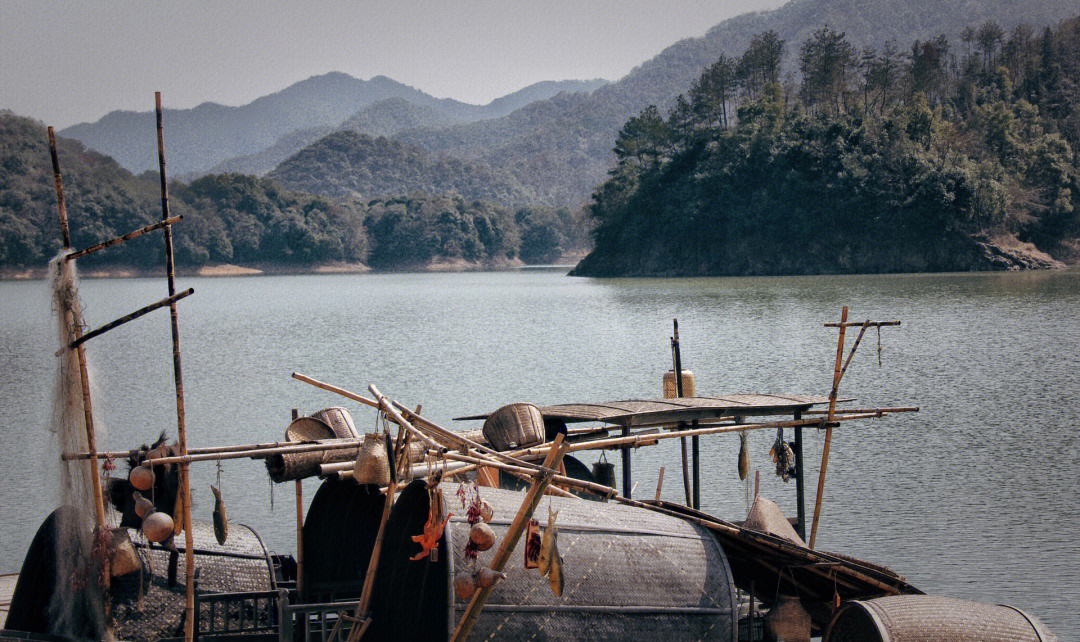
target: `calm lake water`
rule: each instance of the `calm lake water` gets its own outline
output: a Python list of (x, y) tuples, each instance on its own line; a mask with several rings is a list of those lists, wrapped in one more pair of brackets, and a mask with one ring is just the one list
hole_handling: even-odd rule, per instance
[[(596, 280), (565, 277), (565, 270), (540, 269), (493, 273), (325, 275), (179, 279), (197, 292), (179, 305), (190, 444), (205, 446), (281, 439), (292, 407), (308, 413), (330, 405), (347, 405), (361, 431), (374, 426), (374, 412), (289, 378), (294, 370), (362, 393), (370, 383), (446, 426), (479, 427), (451, 417), (487, 411), (514, 400), (541, 404), (659, 396), (660, 374), (670, 366), (671, 318), (679, 318), (685, 367), (695, 371), (699, 394), (769, 391), (827, 395), (835, 353), (835, 331), (822, 327), (849, 304), (852, 319), (901, 319), (903, 326), (882, 331), (880, 368), (876, 357), (877, 334), (868, 333), (840, 389), (860, 406), (918, 405), (921, 413), (847, 424), (835, 431), (818, 546), (888, 565), (926, 592), (1017, 606), (1043, 619), (1063, 640), (1080, 631), (1080, 538), (1080, 453), (1076, 429), (1080, 416), (1080, 271), (1003, 274), (641, 280)], [(47, 429), (54, 371), (55, 330), (45, 282), (0, 282), (0, 572), (16, 572), (37, 525), (54, 507), (54, 444)], [(125, 450), (176, 428), (167, 313), (157, 312), (90, 342), (96, 415), (109, 432), (99, 446)], [(223, 493), (231, 520), (254, 526), (276, 552), (294, 551), (293, 486), (271, 488), (262, 463), (239, 459), (223, 464)], [(703, 438), (703, 509), (731, 520), (746, 516), (746, 487), (737, 478), (737, 436)], [(88, 325), (96, 326), (164, 296), (164, 279), (86, 280), (81, 287)], [(679, 500), (678, 443), (675, 439), (634, 455), (638, 495), (652, 496), (661, 463), (668, 466), (664, 497)], [(751, 435), (751, 466), (761, 470), (762, 493), (794, 515), (795, 487), (775, 477), (767, 454), (775, 434), (760, 430)], [(216, 466), (205, 462), (192, 466), (195, 517), (210, 519)], [(816, 480), (823, 435), (807, 431), (807, 480)], [(308, 481), (304, 490), (309, 502), (318, 482)]]

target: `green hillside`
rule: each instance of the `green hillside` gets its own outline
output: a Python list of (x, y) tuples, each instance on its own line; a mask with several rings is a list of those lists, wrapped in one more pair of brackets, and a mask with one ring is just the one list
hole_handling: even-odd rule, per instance
[[(785, 47), (775, 33), (759, 34), (740, 58), (721, 58), (702, 74), (666, 115), (651, 106), (627, 122), (613, 146), (618, 165), (595, 193), (596, 248), (574, 271), (581, 275), (699, 275), (925, 271), (1038, 267), (1080, 259), (1080, 172), (1075, 151), (1080, 143), (1080, 17), (1041, 32), (1019, 27), (1009, 33), (990, 21), (965, 30), (956, 45), (943, 37), (898, 47), (858, 48), (843, 34), (823, 26), (799, 47)], [(782, 68), (793, 63), (802, 72), (800, 82), (783, 82)]]

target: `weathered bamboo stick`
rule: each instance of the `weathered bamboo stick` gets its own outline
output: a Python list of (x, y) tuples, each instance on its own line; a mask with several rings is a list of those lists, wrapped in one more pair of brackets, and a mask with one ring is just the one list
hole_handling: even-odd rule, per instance
[[(635, 447), (645, 444), (651, 445), (661, 439), (680, 438), (684, 436), (719, 434), (747, 430), (770, 429), (803, 426), (813, 426), (824, 428), (846, 421), (881, 417), (875, 413), (837, 415), (832, 422), (827, 422), (825, 418), (794, 420), (756, 424), (728, 424), (688, 430), (664, 433), (649, 433), (569, 444), (568, 452), (575, 452), (585, 450), (608, 449), (620, 449), (624, 447)], [(550, 444), (503, 453), (517, 459), (528, 458), (533, 459), (545, 456), (551, 448)], [(321, 475), (327, 475), (337, 472), (347, 471), (352, 464), (348, 462), (342, 462), (322, 465)], [(474, 470), (478, 465), (471, 464), (448, 471), (457, 474)]]
[[(301, 443), (286, 441), (268, 442), (256, 444), (220, 446), (193, 448), (188, 449), (189, 456), (208, 454), (233, 454), (239, 457), (246, 453), (256, 451), (268, 451), (265, 453), (258, 453), (250, 457), (257, 458), (274, 454), (286, 454), (293, 451), (283, 451), (278, 449), (306, 446), (326, 445), (328, 449), (343, 448), (362, 443), (362, 438), (334, 438)], [(95, 453), (98, 457), (129, 457), (140, 453), (138, 449), (119, 451), (107, 451)], [(91, 453), (80, 452), (78, 453), (64, 453), (61, 458), (66, 461), (71, 460), (87, 459)], [(179, 459), (158, 458), (154, 462), (164, 464), (179, 463)], [(192, 459), (188, 461), (201, 461), (201, 459)]]
[(65, 260), (69, 261), (80, 258), (126, 241), (131, 240), (149, 232), (174, 224), (183, 219), (183, 215), (172, 217), (144, 227), (126, 234), (69, 254), (65, 256)]
[[(881, 408), (849, 408), (835, 409), (836, 413), (846, 414), (853, 413), (872, 413), (883, 414), (918, 412), (920, 411), (920, 407), (883, 407)], [(803, 411), (803, 414), (810, 415), (828, 415), (828, 409), (810, 410)]]
[[(542, 467), (546, 470), (538, 479), (534, 479), (516, 515), (493, 558), (489, 567), (496, 572), (502, 572), (522, 533), (543, 495), (545, 488), (550, 484), (554, 469), (558, 466), (566, 452), (568, 445), (564, 443), (562, 434), (558, 434), (552, 443), (552, 447), (544, 461)], [(464, 613), (459, 621), (450, 642), (461, 642), (466, 639), (474, 626), (482, 608), (493, 590), (494, 586), (479, 589), (473, 596)]]
[(465, 447), (501, 460), (505, 462), (530, 468), (538, 468), (534, 464), (523, 462), (511, 456), (472, 440), (458, 433), (448, 430), (410, 410), (396, 401), (392, 404), (409, 419), (415, 422), (438, 437), (455, 442)]
[(335, 386), (314, 379), (297, 372), (293, 372), (291, 376), (296, 379), (322, 389), (345, 397), (372, 407), (378, 409), (379, 405), (377, 401), (364, 397)]
[[(817, 532), (821, 513), (824, 487), (832, 436), (832, 428), (828, 427), (826, 433), (823, 448), (816, 495), (815, 507), (809, 544), (812, 550), (815, 546)], [(829, 396), (828, 418), (830, 422), (834, 418), (838, 391), (838, 387), (841, 375), (844, 346), (845, 331), (847, 326), (848, 310), (847, 306), (843, 306), (839, 328), (836, 357), (833, 380)], [(799, 462), (800, 467), (803, 462)]]
[(655, 501), (659, 502), (661, 499), (661, 495), (662, 487), (664, 479), (665, 467), (661, 466), (659, 470), (658, 479), (655, 495)]
[[(186, 592), (184, 634), (185, 642), (192, 642), (194, 634), (194, 572), (193, 539), (191, 515), (191, 498), (188, 462), (182, 462), (179, 466), (179, 474), (183, 503), (183, 526), (185, 533), (185, 558)], [(187, 442), (184, 394), (178, 324), (178, 317), (176, 301), (169, 303), (173, 351), (174, 377), (177, 410), (178, 448), (181, 456), (187, 455)], [(162, 222), (169, 219), (169, 209), (161, 100), (161, 92), (155, 92), (155, 104), (162, 213)], [(163, 231), (165, 242), (166, 271), (169, 297), (176, 296), (173, 246), (171, 226), (165, 224)]]
[(361, 620), (361, 624), (352, 628), (346, 642), (355, 642), (361, 638), (370, 624), (371, 617), (368, 613), (372, 596), (375, 578), (388, 519), (394, 501), (397, 488), (396, 476), (392, 474), (391, 479), (386, 491), (386, 496), (378, 530), (372, 552), (366, 572), (360, 600), (356, 612), (356, 617)]
[[(97, 449), (85, 352), (83, 346), (79, 345), (75, 349), (79, 372), (83, 406), (84, 426), (87, 438), (87, 448), (90, 453), (88, 465), (90, 469), (91, 487), (94, 505), (95, 524), (99, 528), (104, 528), (105, 522), (104, 503), (98, 461), (95, 454)], [(63, 245), (65, 250), (70, 249), (70, 234), (61, 172), (59, 166), (54, 130), (50, 125), (48, 132), (50, 151), (57, 197), (58, 213), (60, 219)], [(81, 339), (83, 322), (78, 297), (72, 297), (70, 310), (66, 312), (61, 311), (64, 315), (64, 322), (68, 323), (76, 340)]]
[(289, 445), (273, 448), (221, 452), (160, 457), (144, 460), (144, 465), (157, 465), (180, 464), (202, 461), (214, 461), (245, 458), (260, 459), (280, 454), (291, 454), (309, 452), (317, 452), (331, 450), (343, 450), (349, 448), (358, 448), (362, 444), (363, 438), (348, 438), (347, 439), (329, 440), (313, 443), (304, 443)]
[(369, 387), (369, 391), (375, 396), (380, 408), (392, 421), (411, 433), (415, 437), (421, 440), (431, 448), (438, 450), (442, 450), (447, 447), (442, 444), (436, 442), (426, 434), (415, 427), (401, 415), (392, 403), (383, 395), (378, 390), (373, 383)]
[[(298, 479), (295, 482), (296, 504), (296, 513), (297, 523), (296, 527), (297, 573), (297, 592), (301, 602), (303, 601), (303, 574), (304, 566), (303, 543), (303, 524), (304, 520), (303, 503), (303, 493), (302, 480)], [(299, 410), (294, 408), (291, 412), (292, 422), (299, 418)]]
[(190, 288), (187, 290), (156, 302), (117, 319), (89, 332), (73, 341), (70, 346), (73, 348), (79, 346), (87, 341), (113, 329), (143, 316), (153, 311), (163, 307), (171, 305), (180, 300), (194, 293), (194, 289)]
[[(514, 475), (523, 475), (531, 479), (538, 478), (549, 471), (537, 470), (515, 466), (499, 462), (461, 454), (450, 451), (442, 455), (449, 459), (475, 464), (480, 466), (501, 470)], [(552, 483), (574, 487), (592, 492), (609, 498), (619, 493), (616, 489), (596, 483), (570, 477), (553, 472)]]
[[(847, 322), (845, 321), (840, 323), (834, 322), (828, 322), (824, 324), (824, 327), (831, 328), (844, 327), (861, 326), (865, 324), (862, 322)], [(878, 327), (901, 326), (901, 321), (892, 321), (872, 322), (867, 323), (869, 327)]]

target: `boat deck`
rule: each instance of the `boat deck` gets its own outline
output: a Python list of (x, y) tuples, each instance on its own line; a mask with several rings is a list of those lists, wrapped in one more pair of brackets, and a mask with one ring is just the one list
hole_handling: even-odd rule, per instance
[(0, 574), (0, 630), (4, 629), (4, 625), (12, 598), (16, 583), (19, 575), (13, 572), (12, 574)]

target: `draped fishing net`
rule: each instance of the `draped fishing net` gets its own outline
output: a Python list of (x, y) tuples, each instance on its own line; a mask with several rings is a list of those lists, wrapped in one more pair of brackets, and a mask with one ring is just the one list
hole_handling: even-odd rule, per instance
[[(55, 564), (55, 587), (48, 609), (52, 634), (100, 637), (104, 615), (102, 583), (104, 579), (100, 562), (94, 562), (94, 537), (91, 528), (94, 517), (91, 474), (96, 474), (85, 461), (61, 462), (58, 452), (85, 452), (88, 448), (85, 421), (83, 395), (76, 351), (67, 348), (75, 338), (73, 321), (78, 319), (78, 281), (74, 263), (64, 259), (69, 250), (64, 250), (49, 262), (54, 313), (57, 320), (59, 357), (53, 394), (53, 404), (50, 429), (55, 435), (56, 448), (48, 450), (49, 468), (55, 471), (59, 505), (66, 508), (56, 513)], [(97, 426), (99, 439), (104, 436)]]

